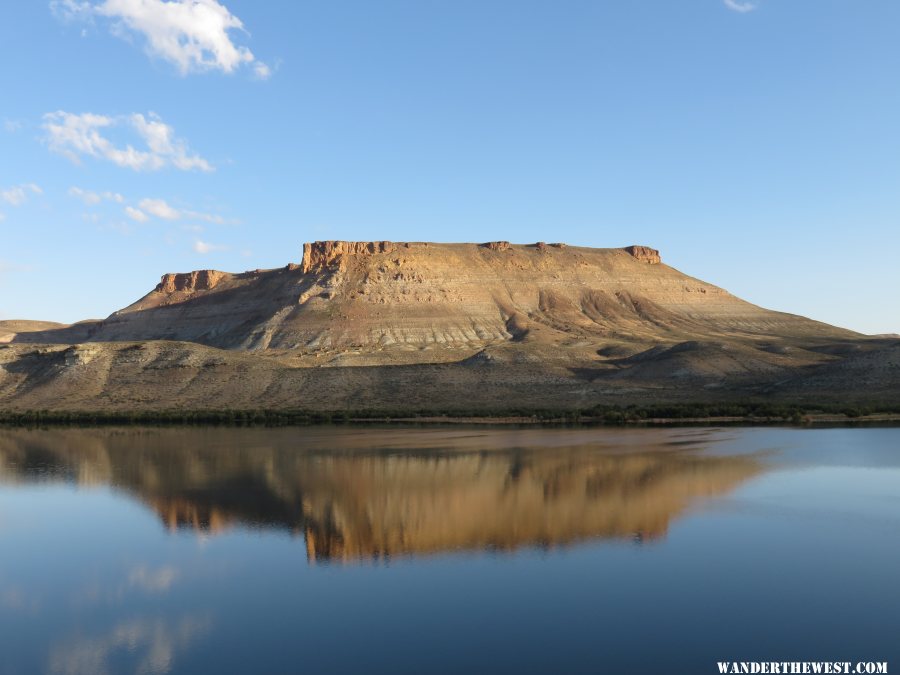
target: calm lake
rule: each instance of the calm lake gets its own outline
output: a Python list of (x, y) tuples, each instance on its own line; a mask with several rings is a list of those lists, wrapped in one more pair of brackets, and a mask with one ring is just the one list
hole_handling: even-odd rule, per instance
[(900, 428), (802, 430), (781, 428), (579, 429), (317, 427), (292, 429), (112, 429), (0, 430), (0, 673), (717, 673), (717, 660), (885, 661), (900, 671)]

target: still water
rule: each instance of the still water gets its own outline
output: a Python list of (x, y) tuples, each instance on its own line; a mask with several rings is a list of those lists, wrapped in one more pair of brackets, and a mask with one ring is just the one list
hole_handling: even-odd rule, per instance
[(71, 429), (37, 431), (0, 429), (0, 673), (715, 673), (721, 660), (885, 661), (900, 670), (900, 429), (658, 429), (304, 428), (283, 430)]

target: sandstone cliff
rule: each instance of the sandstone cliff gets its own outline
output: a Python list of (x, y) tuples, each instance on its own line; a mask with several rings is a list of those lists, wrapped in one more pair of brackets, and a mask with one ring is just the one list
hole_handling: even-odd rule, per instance
[(188, 273), (178, 274), (164, 274), (160, 282), (154, 290), (159, 293), (172, 293), (177, 291), (186, 292), (191, 292), (199, 290), (210, 290), (216, 286), (220, 280), (227, 276), (226, 273), (214, 270), (199, 270)]
[[(302, 263), (300, 268), (303, 273), (307, 273), (322, 270), (351, 256), (367, 256), (377, 253), (391, 253), (395, 250), (397, 245), (390, 241), (370, 242), (324, 241), (318, 241), (313, 243), (305, 243), (303, 247)], [(412, 244), (406, 243), (403, 247), (410, 248)]]

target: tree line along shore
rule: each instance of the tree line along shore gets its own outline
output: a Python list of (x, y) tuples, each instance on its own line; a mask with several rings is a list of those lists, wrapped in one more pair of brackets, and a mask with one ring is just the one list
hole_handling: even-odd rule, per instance
[(327, 424), (394, 423), (427, 424), (576, 424), (610, 426), (634, 425), (725, 424), (790, 424), (795, 425), (885, 423), (900, 422), (900, 403), (878, 403), (866, 406), (790, 404), (749, 402), (745, 403), (711, 404), (705, 403), (637, 406), (604, 405), (574, 410), (538, 410), (512, 409), (500, 411), (452, 410), (347, 410), (327, 412), (298, 409), (286, 410), (256, 409), (116, 411), (34, 410), (0, 411), (0, 426), (128, 426), (132, 425), (185, 426), (301, 426)]

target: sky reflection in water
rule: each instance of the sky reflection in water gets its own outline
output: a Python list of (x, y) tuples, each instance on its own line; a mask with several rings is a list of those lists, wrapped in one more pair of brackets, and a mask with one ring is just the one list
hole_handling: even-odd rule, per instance
[(893, 578), (900, 559), (900, 429), (559, 430), (314, 428), (290, 430), (0, 430), (0, 627), (5, 643), (0, 673), (351, 672), (457, 672), (461, 670), (503, 672), (653, 672), (658, 669), (712, 671), (720, 659), (890, 660), (900, 619), (900, 594)]

